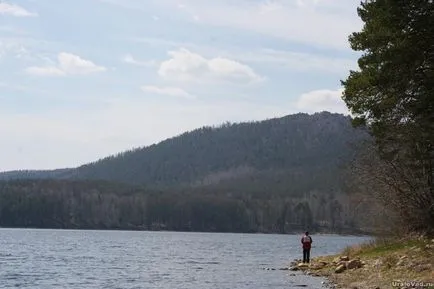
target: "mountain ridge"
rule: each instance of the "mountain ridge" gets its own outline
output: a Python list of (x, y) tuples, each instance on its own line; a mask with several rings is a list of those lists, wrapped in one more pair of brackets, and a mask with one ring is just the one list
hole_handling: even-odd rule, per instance
[[(227, 175), (223, 179), (231, 178), (240, 173), (239, 168), (249, 168), (250, 172), (271, 169), (280, 170), (306, 167), (306, 163), (313, 167), (319, 158), (333, 165), (339, 162), (339, 158), (348, 158), (345, 154), (348, 150), (345, 142), (350, 140), (352, 135), (357, 140), (363, 133), (353, 128), (350, 123), (350, 117), (335, 113), (324, 112), (314, 114), (300, 113), (258, 121), (234, 123), (225, 123), (219, 126), (206, 126), (183, 133), (150, 145), (123, 151), (77, 167), (49, 170), (22, 170), (0, 172), (0, 180), (21, 179), (88, 179), (105, 180), (133, 184), (145, 184), (153, 186), (196, 185), (209, 182), (216, 179), (216, 175)], [(337, 141), (340, 134), (348, 136), (342, 141)]]
[(345, 169), (356, 153), (352, 146), (361, 142), (369, 136), (366, 131), (353, 128), (350, 117), (337, 114), (323, 112), (311, 115), (299, 114), (259, 121), (199, 128), (173, 137), (152, 145), (125, 151), (75, 168), (47, 171), (7, 172), (0, 175), (0, 226), (49, 228), (126, 229), (153, 230), (284, 233), (307, 229), (311, 231), (334, 232), (356, 232), (368, 229), (371, 221), (367, 213), (373, 205), (347, 183)]

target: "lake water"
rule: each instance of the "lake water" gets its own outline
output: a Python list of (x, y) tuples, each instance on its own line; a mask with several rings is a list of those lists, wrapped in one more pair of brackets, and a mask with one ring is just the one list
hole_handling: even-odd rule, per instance
[[(301, 255), (299, 235), (232, 234), (155, 232), (97, 231), (0, 229), (0, 288), (67, 288), (117, 288), (206, 289), (213, 288), (220, 289), (299, 288), (299, 285), (308, 285), (308, 288), (322, 288), (321, 283), (323, 279), (306, 276), (288, 271), (268, 271), (263, 268), (275, 268), (288, 267), (289, 262)], [(362, 242), (368, 238), (339, 236), (313, 236), (312, 256), (336, 253), (348, 245)]]

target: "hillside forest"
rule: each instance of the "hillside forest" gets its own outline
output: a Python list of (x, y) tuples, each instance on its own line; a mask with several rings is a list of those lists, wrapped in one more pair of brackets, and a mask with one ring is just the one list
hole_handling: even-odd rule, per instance
[(114, 229), (203, 231), (285, 233), (307, 229), (326, 232), (359, 232), (367, 223), (361, 213), (366, 210), (367, 201), (348, 190), (343, 173), (354, 155), (353, 148), (358, 141), (370, 138), (364, 130), (352, 128), (349, 117), (324, 112), (312, 115), (300, 114), (265, 121), (236, 124), (224, 124), (218, 127), (205, 127), (181, 135), (152, 146), (132, 150), (72, 169), (65, 169), (50, 171), (23, 171), (2, 173), (0, 185), (0, 225), (7, 227)]

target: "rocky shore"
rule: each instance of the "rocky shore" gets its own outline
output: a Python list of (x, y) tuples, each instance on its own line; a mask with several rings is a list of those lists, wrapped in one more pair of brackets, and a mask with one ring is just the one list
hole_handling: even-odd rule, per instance
[(400, 288), (434, 288), (434, 239), (432, 240), (422, 238), (414, 240), (396, 240), (392, 241), (378, 240), (375, 242), (347, 248), (340, 254), (336, 255), (313, 258), (310, 264), (305, 264), (298, 260), (293, 261), (288, 269), (292, 271), (300, 271), (308, 275), (321, 277), (325, 277), (328, 281), (325, 287), (334, 288), (367, 289)]

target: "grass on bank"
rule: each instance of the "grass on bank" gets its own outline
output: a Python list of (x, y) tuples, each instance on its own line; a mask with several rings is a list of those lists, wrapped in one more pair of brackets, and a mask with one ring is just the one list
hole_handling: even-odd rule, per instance
[[(434, 283), (434, 239), (422, 238), (417, 238), (395, 239), (379, 238), (372, 241), (355, 246), (348, 247), (343, 250), (341, 254), (330, 256), (315, 258), (311, 261), (314, 264), (324, 260), (328, 265), (321, 269), (317, 270), (318, 275), (326, 276), (341, 288), (356, 288), (360, 289), (371, 288), (398, 288), (396, 281), (407, 282), (415, 281), (427, 283)], [(362, 268), (347, 270), (342, 273), (337, 274), (334, 272), (336, 265), (330, 264), (340, 256), (347, 256), (351, 259), (359, 259), (365, 264)], [(428, 286), (427, 288), (434, 288), (434, 286)]]

